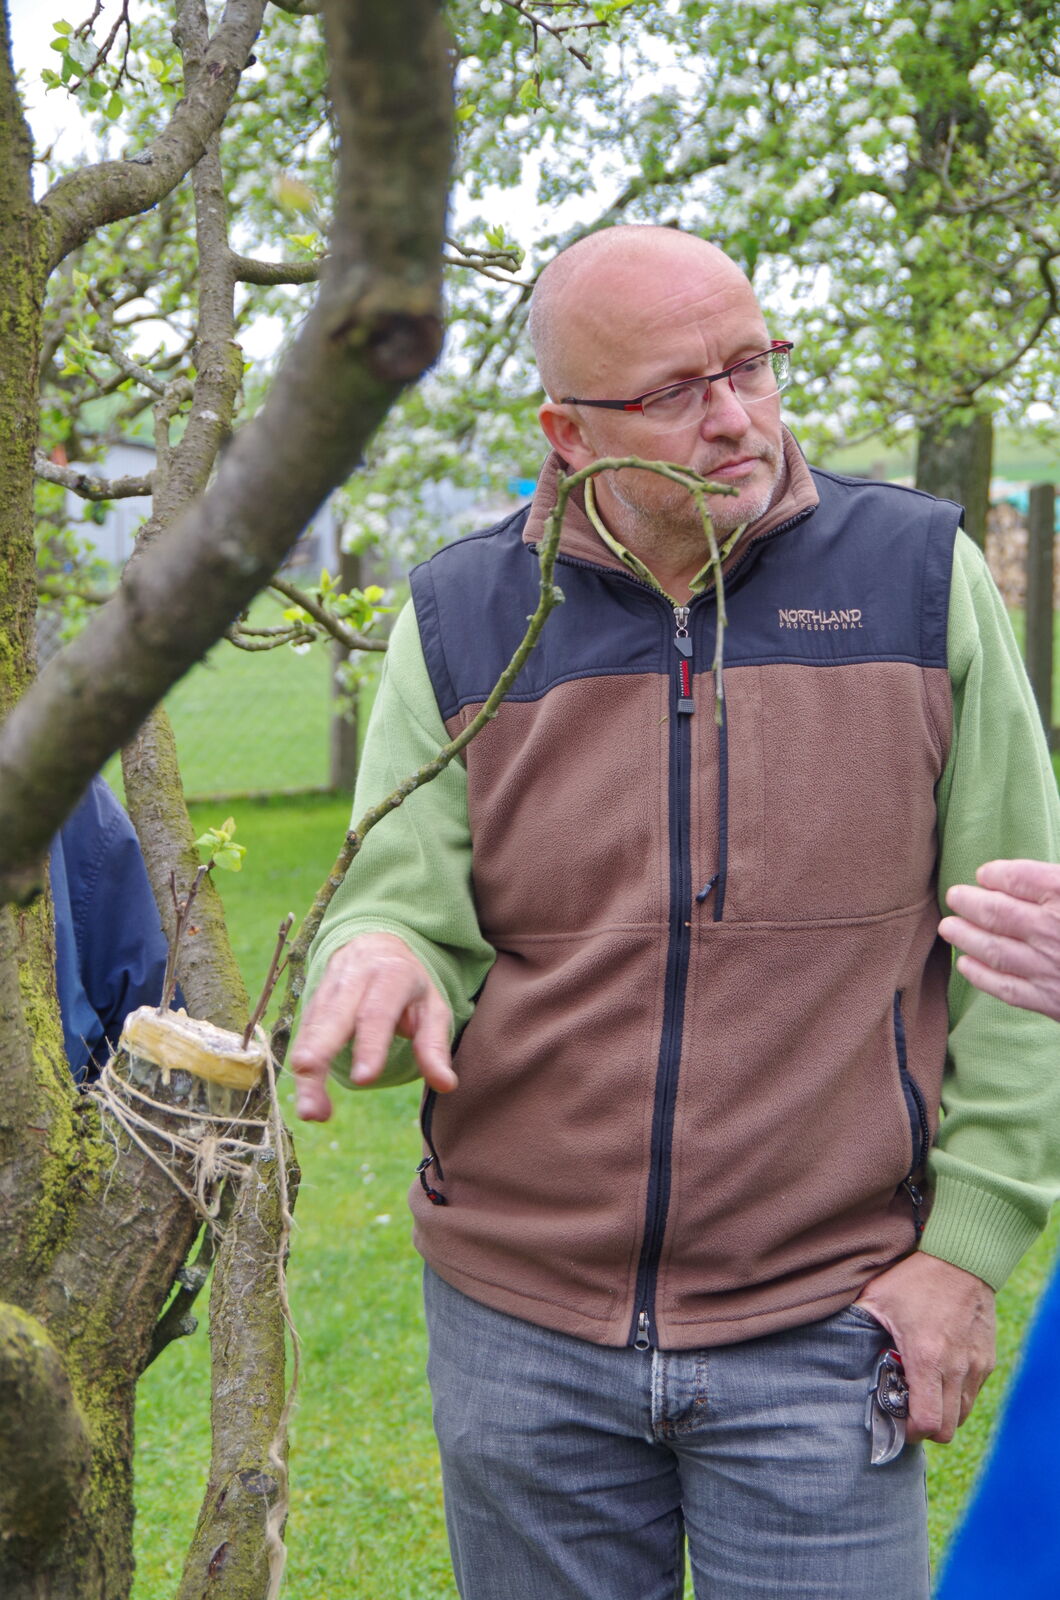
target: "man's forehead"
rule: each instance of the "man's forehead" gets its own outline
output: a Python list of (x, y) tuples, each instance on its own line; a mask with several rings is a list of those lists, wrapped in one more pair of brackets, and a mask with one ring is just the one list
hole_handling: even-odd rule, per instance
[(625, 373), (648, 372), (642, 389), (667, 380), (671, 363), (687, 354), (689, 375), (706, 371), (762, 342), (766, 328), (749, 283), (738, 267), (720, 249), (699, 237), (655, 225), (620, 225), (585, 236), (554, 259), (541, 275), (531, 304), (530, 327), (543, 381), (550, 396), (589, 392)]
[(680, 270), (657, 274), (643, 270), (645, 263), (619, 264), (588, 292), (578, 292), (564, 306), (564, 334), (570, 365), (587, 378), (599, 380), (609, 374), (645, 372), (650, 377), (675, 362), (698, 373), (760, 347), (767, 337), (763, 318), (749, 284), (737, 270), (712, 270), (713, 262), (684, 264)]

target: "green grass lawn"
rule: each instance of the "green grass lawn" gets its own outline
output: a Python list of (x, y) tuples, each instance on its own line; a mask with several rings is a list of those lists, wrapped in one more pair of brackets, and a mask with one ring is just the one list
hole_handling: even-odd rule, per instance
[[(419, 1153), (416, 1087), (355, 1095), (336, 1090), (336, 1117), (326, 1126), (295, 1125), (287, 1083), (281, 1091), (303, 1170), (290, 1269), (291, 1301), (304, 1344), (303, 1380), (293, 1426), (287, 1595), (302, 1600), (457, 1600), (446, 1556), (440, 1490), (425, 1378), (418, 1259), (411, 1248), (405, 1196)], [(137, 1600), (169, 1600), (197, 1514), (208, 1466), (208, 1347), (205, 1328), (168, 1350), (141, 1383), (138, 1434)], [(327, 797), (236, 804), (237, 836), (249, 848), (243, 873), (221, 877), (237, 953), (251, 989), (260, 986), (278, 923), (289, 908), (301, 913), (330, 864), (348, 820), (348, 801)], [(1057, 1236), (1055, 1223), (1021, 1265), (999, 1299), (1000, 1364), (971, 1420), (950, 1447), (929, 1447), (932, 1546), (936, 1559), (972, 1486), (1031, 1310), (1048, 1274)], [(195, 807), (193, 820), (199, 830), (217, 819), (216, 807)]]
[[(331, 650), (318, 643), (300, 655), (287, 646), (265, 652), (247, 652), (222, 639), (174, 688), (164, 702), (174, 727), (186, 793), (195, 796), (277, 792), (322, 788), (329, 783), (329, 754)], [(250, 619), (255, 627), (276, 626), (282, 619), (282, 602), (267, 592), (254, 601)], [(116, 757), (104, 771), (109, 782), (120, 790), (120, 763)]]

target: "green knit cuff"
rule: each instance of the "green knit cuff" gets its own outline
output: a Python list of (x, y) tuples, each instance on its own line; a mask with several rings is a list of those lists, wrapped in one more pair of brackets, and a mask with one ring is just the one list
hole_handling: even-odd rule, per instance
[(921, 1250), (975, 1274), (996, 1290), (1000, 1289), (1040, 1232), (1037, 1223), (1009, 1200), (990, 1190), (945, 1173), (936, 1173), (933, 1205), (920, 1245)]

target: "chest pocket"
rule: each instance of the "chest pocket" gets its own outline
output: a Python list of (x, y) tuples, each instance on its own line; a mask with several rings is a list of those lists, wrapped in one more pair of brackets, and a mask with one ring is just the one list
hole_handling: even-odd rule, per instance
[(707, 836), (711, 825), (727, 831), (725, 920), (793, 923), (883, 915), (921, 902), (932, 890), (937, 850), (934, 789), (943, 767), (939, 738), (928, 707), (922, 668), (904, 661), (832, 664), (751, 666), (727, 670), (726, 802), (715, 819), (700, 815), (700, 838), (692, 844), (707, 862), (718, 852)]

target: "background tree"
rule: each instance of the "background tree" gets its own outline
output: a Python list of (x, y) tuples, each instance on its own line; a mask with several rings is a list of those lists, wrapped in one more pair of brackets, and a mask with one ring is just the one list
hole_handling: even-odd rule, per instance
[[(5, 1594), (123, 1596), (131, 1580), (129, 1454), (134, 1382), (149, 1357), (156, 1323), (198, 1224), (196, 1211), (135, 1143), (103, 1132), (96, 1109), (73, 1092), (58, 1035), (49, 908), (35, 893), (48, 838), (92, 773), (267, 580), (309, 514), (354, 465), (365, 440), (402, 387), (431, 363), (440, 347), (439, 269), (449, 163), (450, 53), (436, 4), (407, 0), (382, 8), (339, 0), (327, 10), (337, 180), (327, 268), (316, 300), (259, 415), (231, 444), (202, 503), (186, 509), (206, 483), (231, 418), (243, 364), (233, 340), (233, 293), (248, 269), (227, 241), (219, 138), (263, 20), (261, 0), (231, 0), (212, 28), (199, 0), (178, 0), (173, 13), (183, 92), (139, 149), (81, 168), (32, 199), (29, 142), (11, 67), (6, 7), (0, 17), (0, 470), (0, 828), (4, 909), (0, 916), (0, 1164), (4, 1225), (0, 1249), (0, 1351), (5, 1459), (23, 1468), (4, 1477), (0, 1582)], [(155, 396), (158, 455), (151, 534), (111, 603), (31, 687), (36, 586), (32, 524), (38, 366), (46, 283), (96, 232), (160, 205), (192, 172), (200, 275), (194, 334), (195, 377), (170, 379)], [(253, 1325), (228, 1344), (227, 1383), (236, 1385), (243, 1405), (215, 1415), (214, 1473), (184, 1591), (259, 1595), (275, 1581), (261, 1537), (282, 1513), (282, 1470), (270, 1456), (281, 1420), (275, 1382), (263, 1399), (250, 1380), (264, 1353)], [(218, 940), (211, 931), (195, 946), (212, 949), (209, 963), (184, 965), (185, 990), (194, 1010), (227, 1022), (242, 1009), (234, 975), (217, 975)], [(232, 1219), (229, 1238), (242, 1238), (232, 1264), (276, 1265), (276, 1227), (265, 1204)], [(133, 761), (166, 796), (164, 733), (144, 738)], [(167, 824), (156, 829), (172, 861), (188, 846)], [(282, 1334), (270, 1309), (262, 1336), (282, 1358)], [(266, 1162), (257, 1175), (274, 1198), (281, 1192)], [(183, 408), (180, 439), (169, 429)], [(220, 1274), (222, 1296), (237, 1287)]]
[[(1060, 68), (1056, 0), (880, 0), (863, 7), (836, 0), (685, 2), (614, 7), (606, 35), (583, 63), (564, 52), (541, 52), (535, 79), (519, 71), (514, 14), (501, 4), (467, 19), (459, 82), (460, 173), (475, 236), (509, 241), (525, 254), (510, 288), (482, 278), (450, 288), (462, 357), (408, 397), (371, 448), (377, 482), (362, 474), (355, 493), (364, 498), (408, 473), (403, 429), (415, 429), (417, 461), (435, 459), (443, 476), (535, 471), (539, 453), (532, 415), (538, 387), (521, 337), (529, 284), (555, 248), (594, 227), (619, 220), (675, 223), (714, 239), (746, 267), (777, 329), (795, 338), (797, 381), (789, 396), (801, 439), (817, 453), (871, 437), (887, 443), (916, 434), (918, 483), (966, 502), (973, 531), (983, 531), (992, 418), (1023, 425), (1032, 407), (1056, 415), (1057, 365), (1050, 330), (1057, 311), (1056, 261), (1060, 246)], [(540, 205), (505, 204), (503, 192), (535, 188)]]
[[(129, 1579), (129, 1444), (135, 1376), (158, 1343), (156, 1320), (198, 1225), (194, 1210), (134, 1145), (104, 1146), (95, 1113), (73, 1099), (56, 1026), (48, 911), (33, 895), (46, 842), (90, 774), (124, 741), (127, 791), (165, 908), (171, 871), (186, 885), (196, 863), (165, 719), (150, 708), (269, 579), (304, 520), (367, 450), (370, 466), (345, 488), (351, 520), (366, 533), (383, 532), (396, 495), (407, 505), (424, 479), (480, 483), (534, 471), (540, 454), (521, 328), (533, 272), (557, 245), (609, 220), (676, 221), (709, 234), (744, 262), (777, 315), (799, 301), (802, 396), (812, 440), (919, 427), (923, 476), (943, 443), (978, 433), (992, 409), (1054, 399), (1055, 369), (1040, 336), (1055, 312), (1057, 113), (1052, 7), (885, 0), (874, 6), (567, 4), (456, 0), (460, 238), (444, 233), (449, 55), (429, 0), (374, 7), (334, 0), (324, 9), (333, 73), (329, 110), (317, 19), (264, 12), (262, 0), (231, 0), (212, 24), (199, 0), (177, 0), (99, 46), (87, 25), (58, 30), (54, 92), (74, 92), (95, 120), (102, 155), (32, 195), (29, 150), (3, 25), (0, 94), (0, 715), (0, 887), (20, 909), (0, 912), (0, 1184), (7, 1230), (0, 1245), (0, 1361), (9, 1377), (0, 1427), (32, 1469), (0, 1512), (21, 1534), (2, 1546), (10, 1593), (47, 1559), (46, 1592), (122, 1595)], [(221, 1367), (218, 1389), (239, 1392), (242, 1407), (217, 1412), (212, 1480), (184, 1585), (197, 1594), (207, 1571), (226, 1594), (260, 1593), (275, 1580), (260, 1533), (282, 1514), (282, 1470), (270, 1456), (283, 1423), (276, 1383), (252, 1430), (254, 1363), (275, 1369), (284, 1335), (273, 1316)], [(32, 689), (34, 469), (53, 498), (71, 487), (91, 505), (148, 487), (155, 505), (138, 554), (114, 599)], [(242, 1025), (246, 1003), (208, 888), (198, 907), (203, 932), (186, 948), (181, 981), (197, 1013)], [(158, 459), (149, 483), (103, 484), (50, 458), (93, 459), (102, 409), (133, 420), (150, 409)], [(273, 1271), (280, 1218), (278, 1144), (269, 1145), (272, 1216), (239, 1209), (228, 1226), (233, 1256)], [(247, 370), (237, 340), (262, 310), (287, 323), (289, 344), (271, 390)], [(448, 263), (452, 359), (378, 423), (439, 349), (439, 258)], [(496, 193), (534, 180), (542, 206), (524, 225), (496, 216)], [(218, 1328), (231, 1316), (233, 1277), (218, 1274)], [(178, 1325), (200, 1275), (193, 1272), (163, 1323)], [(131, 1217), (119, 1247), (99, 1218)], [(407, 550), (429, 518), (406, 520)]]

